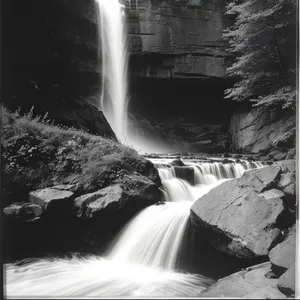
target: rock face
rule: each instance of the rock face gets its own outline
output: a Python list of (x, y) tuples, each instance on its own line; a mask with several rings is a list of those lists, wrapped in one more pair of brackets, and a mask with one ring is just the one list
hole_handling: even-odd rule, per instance
[(281, 235), (281, 230), (293, 224), (294, 220), (294, 215), (286, 206), (285, 194), (276, 189), (280, 177), (287, 168), (276, 165), (270, 166), (244, 172), (243, 177), (224, 182), (196, 201), (191, 208), (191, 218), (192, 222), (201, 235), (205, 238), (216, 248), (231, 255), (245, 259), (249, 259), (266, 256), (269, 252), (278, 242)]
[(249, 299), (286, 299), (285, 295), (279, 291), (277, 287), (278, 279), (267, 278), (267, 274), (271, 271), (271, 264), (268, 262), (247, 268), (245, 271), (241, 271), (233, 274), (218, 281), (218, 282), (202, 292), (201, 292), (199, 296), (204, 298), (209, 297), (217, 297), (215, 298), (224, 297), (235, 297)]
[[(49, 116), (59, 123), (89, 131), (101, 135), (113, 135), (108, 124), (100, 112), (96, 112), (95, 108), (98, 104), (101, 87), (101, 64), (98, 51), (98, 22), (95, 1), (91, 0), (83, 1), (44, 1), (42, 5), (38, 0), (30, 0), (23, 4), (4, 0), (4, 31), (10, 32), (4, 35), (4, 43), (8, 46), (4, 50), (4, 67), (6, 75), (4, 79), (4, 104), (13, 110), (21, 108), (22, 112), (28, 112), (33, 105), (36, 113), (41, 114), (48, 112)], [(131, 55), (129, 69), (132, 82), (140, 86), (136, 78), (143, 78), (152, 85), (149, 79), (170, 79), (172, 87), (176, 83), (173, 79), (185, 79), (181, 82), (182, 92), (187, 99), (192, 97), (185, 94), (188, 89), (192, 94), (199, 89), (199, 84), (204, 79), (224, 80), (225, 74), (226, 43), (222, 39), (222, 30), (227, 27), (228, 22), (224, 12), (224, 4), (221, 0), (205, 1), (196, 0), (186, 1), (172, 0), (164, 1), (142, 0), (124, 1), (128, 25), (129, 49)], [(215, 81), (207, 88), (210, 92), (210, 100), (215, 98)], [(216, 94), (221, 103), (225, 86), (221, 86)], [(131, 98), (135, 98), (136, 85), (130, 90)], [(193, 90), (186, 86), (186, 82), (192, 82), (194, 78)], [(22, 55), (19, 55), (19, 44), (23, 44)], [(196, 149), (203, 147), (208, 144), (195, 144)], [(141, 96), (137, 95), (135, 100), (140, 103)], [(161, 90), (157, 84), (155, 90)], [(201, 88), (201, 94), (207, 93)], [(149, 95), (150, 100), (156, 98)], [(206, 143), (211, 139), (205, 138)], [(81, 107), (74, 103), (79, 102)], [(165, 91), (170, 91), (168, 86)], [(193, 96), (194, 101), (199, 101)], [(129, 104), (135, 107), (135, 103)], [(174, 91), (175, 95), (180, 93)]]
[(295, 124), (296, 118), (294, 112), (283, 116), (283, 113), (264, 111), (254, 109), (249, 112), (234, 114), (231, 119), (230, 128), (230, 132), (232, 149), (235, 150), (255, 153), (264, 152), (275, 147), (283, 148), (283, 151), (278, 150), (271, 155), (276, 160), (281, 160), (285, 158), (287, 154), (287, 148), (295, 148)]
[(180, 77), (225, 77), (226, 73), (224, 61), (227, 56), (225, 49), (227, 44), (222, 38), (222, 31), (227, 27), (228, 21), (224, 13), (224, 3), (218, 0), (210, 1), (176, 1), (172, 0), (164, 1), (159, 1), (143, 0), (141, 1), (131, 1), (131, 8), (128, 13), (129, 21), (130, 51), (135, 62), (134, 74), (143, 77), (173, 78)]
[[(167, 96), (159, 101), (154, 95), (147, 105), (146, 95), (142, 95), (144, 104), (151, 109), (150, 105), (157, 108), (163, 105), (153, 104), (154, 100), (161, 103), (172, 101), (166, 110), (170, 113), (174, 110), (177, 110), (176, 105), (182, 108), (177, 112), (177, 116), (169, 117), (166, 112), (164, 119), (158, 120), (154, 117), (150, 116), (146, 117), (149, 112), (142, 115), (138, 113), (136, 115), (130, 114), (131, 129), (130, 131), (138, 137), (137, 144), (141, 138), (151, 140), (155, 146), (153, 152), (160, 151), (161, 148), (166, 150), (163, 152), (171, 152), (173, 151), (188, 152), (220, 153), (228, 150), (228, 135), (220, 117), (216, 123), (211, 117), (206, 121), (202, 116), (206, 114), (205, 109), (201, 110), (196, 110), (198, 115), (194, 117), (188, 118), (180, 117), (183, 109), (187, 109), (185, 103), (180, 103), (182, 98), (178, 99)], [(167, 88), (171, 91), (178, 84), (174, 83), (173, 87)], [(218, 118), (220, 113), (216, 112), (216, 117), (213, 113), (213, 118)], [(198, 105), (195, 103), (187, 106), (189, 110), (194, 105)], [(187, 102), (194, 98), (193, 96), (186, 99)], [(214, 124), (209, 124), (209, 121), (213, 121)], [(163, 96), (159, 95), (158, 98)]]
[[(21, 108), (21, 112), (28, 112), (34, 105), (34, 113), (43, 114), (48, 113), (48, 117), (61, 124), (87, 130), (92, 133), (104, 136), (115, 137), (108, 123), (102, 113), (96, 108), (98, 100), (101, 78), (99, 73), (98, 50), (98, 27), (96, 18), (95, 1), (89, 0), (83, 2), (77, 1), (46, 1), (42, 2), (31, 0), (25, 3), (18, 3), (5, 0), (3, 4), (4, 15), (3, 22), (4, 31), (8, 33), (4, 35), (4, 42), (7, 46), (3, 53), (5, 58), (4, 68), (6, 73), (4, 87), (4, 103), (9, 109), (14, 110)], [(21, 56), (20, 54), (19, 44), (23, 44)]]
[(75, 127), (81, 130), (100, 135), (104, 137), (110, 138), (117, 139), (116, 136), (107, 120), (104, 115), (102, 111), (99, 111), (95, 105), (84, 102), (77, 101), (73, 101), (68, 105), (62, 104), (51, 108), (48, 110), (50, 115), (55, 117), (55, 122), (71, 127)]

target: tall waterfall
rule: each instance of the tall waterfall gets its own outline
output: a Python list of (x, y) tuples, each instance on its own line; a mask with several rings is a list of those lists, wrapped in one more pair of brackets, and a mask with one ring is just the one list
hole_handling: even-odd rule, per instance
[(127, 116), (128, 98), (127, 90), (128, 80), (127, 76), (128, 68), (127, 34), (125, 18), (124, 6), (119, 3), (119, 0), (96, 0), (98, 9), (99, 27), (99, 39), (102, 61), (102, 68), (101, 72), (102, 80), (102, 92), (99, 107), (104, 113), (117, 136), (123, 143), (126, 139), (128, 124)]

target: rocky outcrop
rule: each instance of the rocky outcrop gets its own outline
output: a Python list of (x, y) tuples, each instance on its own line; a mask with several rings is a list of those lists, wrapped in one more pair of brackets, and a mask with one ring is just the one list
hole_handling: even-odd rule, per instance
[(207, 289), (201, 292), (199, 296), (204, 297), (239, 297), (247, 299), (284, 299), (288, 297), (294, 297), (295, 293), (295, 265), (296, 235), (295, 226), (293, 226), (283, 242), (274, 247), (269, 254), (270, 262), (263, 263), (258, 265), (249, 267), (243, 270), (221, 279)]
[(201, 235), (217, 249), (234, 256), (244, 259), (250, 259), (267, 256), (270, 250), (279, 242), (282, 237), (281, 230), (292, 225), (295, 220), (294, 211), (288, 208), (284, 192), (277, 189), (279, 181), (282, 175), (287, 175), (289, 162), (284, 165), (274, 165), (245, 172), (242, 177), (225, 182), (213, 189), (201, 198), (196, 201), (191, 208), (191, 218), (192, 222)]
[(249, 299), (284, 299), (288, 298), (277, 288), (278, 279), (267, 276), (271, 273), (271, 264), (268, 262), (262, 264), (253, 266), (248, 268), (247, 269), (233, 274), (220, 280), (216, 283), (207, 289), (201, 292), (199, 296), (204, 298), (211, 297), (219, 298), (220, 297), (234, 297)]
[(125, 176), (118, 182), (98, 191), (86, 194), (82, 186), (78, 184), (70, 185), (61, 185), (30, 192), (29, 197), (30, 202), (14, 203), (4, 208), (3, 212), (4, 218), (5, 236), (4, 259), (18, 259), (43, 253), (54, 253), (74, 251), (92, 252), (99, 253), (110, 239), (132, 216), (142, 209), (162, 200), (162, 196), (157, 184), (150, 179), (137, 173)]
[[(19, 108), (26, 113), (34, 106), (35, 114), (46, 114), (57, 123), (81, 129), (95, 134), (116, 138), (102, 112), (97, 109), (101, 79), (99, 71), (98, 50), (98, 27), (94, 0), (81, 1), (42, 1), (30, 0), (25, 3), (19, 3), (4, 0), (3, 8), (4, 12), (3, 25), (4, 31), (11, 33), (4, 35), (4, 43), (8, 46), (4, 49), (5, 73), (4, 103), (11, 111)], [(23, 44), (21, 56), (20, 54), (19, 44)]]
[(105, 220), (122, 218), (128, 220), (134, 214), (140, 210), (159, 201), (161, 197), (158, 187), (150, 180), (137, 177), (139, 176), (134, 177), (130, 176), (123, 180), (123, 185), (121, 183), (109, 186), (93, 193), (85, 194), (76, 198), (74, 201), (74, 205), (73, 210), (75, 215), (79, 218), (94, 220), (94, 221), (98, 219), (101, 221)]
[(116, 136), (107, 120), (102, 111), (99, 111), (95, 104), (85, 102), (83, 99), (81, 102), (79, 100), (75, 101), (75, 100), (67, 105), (63, 104), (54, 105), (48, 109), (49, 115), (54, 119), (56, 123), (64, 125), (69, 127), (73, 127), (90, 133), (117, 140)]
[(295, 137), (296, 131), (295, 126), (296, 118), (294, 112), (287, 113), (285, 112), (275, 112), (258, 109), (254, 109), (249, 112), (237, 113), (232, 116), (230, 126), (230, 135), (232, 150), (255, 153), (262, 152), (268, 152), (273, 159), (278, 160), (283, 160), (287, 155), (288, 150), (295, 147)]

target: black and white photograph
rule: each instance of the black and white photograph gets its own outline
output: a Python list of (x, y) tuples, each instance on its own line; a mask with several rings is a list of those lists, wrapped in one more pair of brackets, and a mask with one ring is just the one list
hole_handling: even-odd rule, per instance
[(295, 0), (3, 0), (0, 5), (1, 19), (1, 99), (0, 122), (1, 150), (1, 222), (2, 299), (229, 299), (299, 299), (298, 241), (299, 191), (298, 165), (299, 145), (298, 103), (299, 99), (299, 2)]

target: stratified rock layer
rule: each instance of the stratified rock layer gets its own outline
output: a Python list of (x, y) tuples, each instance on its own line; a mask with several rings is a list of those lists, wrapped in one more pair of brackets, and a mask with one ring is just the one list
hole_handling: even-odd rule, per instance
[(219, 1), (175, 1), (171, 0), (162, 2), (147, 0), (142, 0), (135, 4), (135, 1), (131, 2), (131, 8), (128, 12), (129, 17), (128, 22), (130, 40), (129, 44), (129, 48), (135, 63), (133, 71), (135, 75), (143, 77), (171, 78), (200, 77), (226, 77), (225, 59), (228, 55), (226, 52), (226, 43), (222, 37), (222, 33), (228, 24), (224, 4)]

